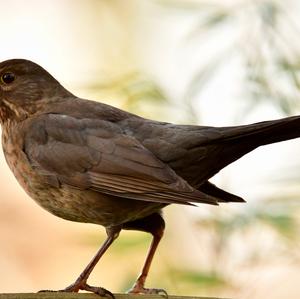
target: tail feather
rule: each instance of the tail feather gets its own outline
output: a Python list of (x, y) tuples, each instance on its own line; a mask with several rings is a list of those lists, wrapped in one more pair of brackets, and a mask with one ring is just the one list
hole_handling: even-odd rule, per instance
[(199, 190), (204, 193), (214, 197), (218, 199), (216, 200), (219, 202), (247, 202), (242, 198), (240, 197), (223, 190), (219, 188), (213, 184), (208, 181), (207, 181), (199, 187)]
[(226, 201), (231, 201), (238, 200), (235, 196), (205, 182), (223, 168), (260, 146), (283, 141), (300, 137), (300, 116), (294, 116), (276, 120), (268, 121), (247, 125), (231, 127), (199, 127), (200, 136), (206, 136), (206, 138), (199, 138), (199, 144), (191, 150), (192, 156), (198, 155), (200, 159), (186, 162), (185, 160), (179, 159), (171, 165), (179, 175), (188, 181), (191, 185), (208, 194), (222, 198)]
[(294, 116), (277, 120), (267, 121), (257, 123), (248, 125), (241, 126), (220, 128), (224, 135), (222, 139), (225, 141), (243, 140), (248, 141), (252, 144), (256, 141), (256, 147), (258, 146), (287, 140), (300, 137), (300, 116)]
[(262, 122), (243, 126), (219, 128), (222, 137), (214, 140), (209, 144), (214, 145), (217, 150), (213, 151), (207, 161), (211, 164), (212, 171), (207, 179), (229, 164), (233, 162), (260, 146), (283, 141), (300, 137), (300, 116), (293, 117), (290, 117), (278, 120)]

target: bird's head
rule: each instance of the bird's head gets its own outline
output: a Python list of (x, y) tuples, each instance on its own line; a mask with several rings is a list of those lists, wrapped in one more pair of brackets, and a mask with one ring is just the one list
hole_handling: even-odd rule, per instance
[(45, 69), (33, 62), (22, 59), (12, 59), (0, 63), (0, 119), (1, 123), (5, 123), (8, 120), (16, 120), (23, 119), (35, 113), (43, 106), (51, 102), (58, 101), (63, 98), (70, 96), (71, 94), (59, 84), (59, 82), (48, 73)]

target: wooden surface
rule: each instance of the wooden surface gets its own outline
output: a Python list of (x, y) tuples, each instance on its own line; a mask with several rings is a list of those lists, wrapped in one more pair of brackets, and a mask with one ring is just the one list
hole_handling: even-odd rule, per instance
[[(97, 295), (89, 293), (68, 293), (48, 292), (43, 293), (14, 293), (0, 294), (0, 299), (90, 299), (109, 298), (107, 297), (101, 297)], [(161, 299), (166, 298), (160, 295), (140, 295), (118, 294), (114, 294), (116, 299)], [(222, 298), (210, 297), (204, 297), (182, 296), (177, 296), (169, 295), (168, 299), (220, 299)]]

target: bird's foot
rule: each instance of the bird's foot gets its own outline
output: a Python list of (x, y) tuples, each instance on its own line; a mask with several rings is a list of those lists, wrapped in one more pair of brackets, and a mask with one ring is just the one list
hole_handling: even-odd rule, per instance
[(38, 292), (79, 292), (79, 290), (85, 290), (85, 291), (94, 293), (102, 297), (110, 297), (111, 299), (115, 299), (115, 296), (109, 291), (104, 288), (100, 287), (91, 286), (84, 282), (85, 283), (76, 283), (72, 284), (66, 288), (61, 290), (56, 291), (46, 290), (42, 290)]
[(133, 294), (151, 294), (162, 295), (166, 298), (168, 298), (168, 294), (164, 289), (152, 288), (146, 288), (143, 286), (136, 284), (126, 293)]
[(110, 297), (113, 299), (115, 299), (114, 295), (109, 291), (102, 287), (99, 287), (91, 286), (84, 282), (85, 283), (75, 283), (60, 291), (63, 292), (79, 292), (79, 290), (83, 290), (94, 293), (103, 297)]

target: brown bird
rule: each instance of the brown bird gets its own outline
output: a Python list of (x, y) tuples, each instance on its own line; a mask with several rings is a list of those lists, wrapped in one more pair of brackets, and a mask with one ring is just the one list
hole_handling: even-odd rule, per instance
[(282, 119), (241, 126), (227, 127), (217, 127), (178, 125), (146, 119), (105, 104), (78, 98), (68, 91), (42, 67), (28, 60), (14, 59), (0, 63), (0, 119), (2, 127), (2, 141), (3, 149), (8, 165), (23, 188), (38, 204), (56, 216), (73, 221), (92, 223), (102, 225), (106, 228), (107, 238), (100, 249), (75, 282), (63, 291), (74, 292), (85, 290), (102, 295), (113, 295), (104, 288), (89, 286), (86, 281), (98, 261), (123, 229), (144, 231), (152, 234), (153, 238), (146, 260), (141, 273), (130, 292), (135, 293), (158, 293), (163, 290), (145, 288), (145, 282), (153, 256), (163, 235), (165, 224), (160, 210), (170, 204), (182, 204), (203, 203), (216, 205), (220, 202), (244, 202), (242, 198), (220, 189), (207, 180), (226, 166), (259, 146), (294, 138), (300, 137), (300, 116), (290, 117)]

